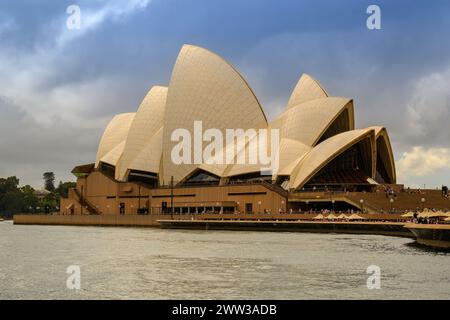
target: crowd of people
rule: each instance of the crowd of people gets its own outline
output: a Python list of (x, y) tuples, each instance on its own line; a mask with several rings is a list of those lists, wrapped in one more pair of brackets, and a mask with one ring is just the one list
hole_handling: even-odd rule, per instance
[(391, 186), (388, 185), (384, 185), (384, 190), (386, 197), (387, 198), (391, 198), (389, 197), (395, 198), (396, 196), (396, 194), (394, 190)]
[(449, 198), (449, 192), (448, 187), (443, 185), (441, 189), (441, 193), (442, 197)]
[(304, 211), (300, 210), (294, 210), (291, 208), (288, 212), (288, 213), (293, 214), (332, 214), (330, 213), (337, 214), (354, 214), (361, 213), (361, 211), (359, 210), (347, 209), (349, 210), (340, 210), (320, 209), (311, 209)]
[(439, 224), (446, 223), (444, 224), (450, 223), (450, 211), (445, 210), (443, 211), (436, 208), (429, 209), (427, 208), (420, 210), (418, 208), (414, 211), (405, 212), (402, 216), (404, 217), (408, 217), (410, 222), (424, 224)]

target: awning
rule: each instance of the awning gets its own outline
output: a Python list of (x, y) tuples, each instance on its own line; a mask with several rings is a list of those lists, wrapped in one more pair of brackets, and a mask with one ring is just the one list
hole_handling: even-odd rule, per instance
[(71, 172), (73, 174), (77, 177), (84, 177), (90, 174), (95, 168), (95, 164), (91, 163), (93, 164), (80, 165), (75, 167)]

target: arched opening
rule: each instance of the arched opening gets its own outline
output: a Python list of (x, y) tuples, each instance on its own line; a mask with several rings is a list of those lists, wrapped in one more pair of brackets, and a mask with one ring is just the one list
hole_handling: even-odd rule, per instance
[(233, 176), (229, 178), (229, 183), (233, 184), (234, 183), (258, 182), (266, 181), (267, 182), (271, 183), (272, 181), (272, 176), (270, 175), (262, 175), (260, 171), (256, 171), (258, 172), (247, 173), (234, 176)]
[(383, 183), (390, 184), (395, 183), (395, 177), (393, 176), (392, 163), (388, 145), (387, 146), (386, 138), (382, 135), (377, 138), (377, 152), (376, 171), (375, 180), (379, 183)]
[(201, 169), (197, 169), (192, 172), (192, 174), (187, 177), (180, 184), (184, 186), (209, 185), (219, 185), (220, 179), (220, 177), (216, 175)]
[(109, 164), (104, 162), (101, 162), (100, 165), (100, 172), (101, 172), (107, 176), (113, 179), (115, 179), (115, 170), (116, 170), (115, 166)]
[(350, 106), (345, 108), (337, 117), (325, 131), (319, 139), (316, 144), (316, 145), (340, 133), (348, 131), (353, 130), (353, 110), (351, 106), (351, 101)]
[(157, 187), (158, 185), (158, 178), (157, 174), (150, 172), (143, 171), (137, 170), (131, 170), (128, 176), (128, 182), (135, 182), (144, 184), (151, 187)]
[(372, 150), (370, 138), (365, 138), (342, 153), (334, 159), (313, 176), (305, 185), (303, 190), (338, 190), (357, 191), (370, 190), (373, 186), (367, 181), (372, 175)]

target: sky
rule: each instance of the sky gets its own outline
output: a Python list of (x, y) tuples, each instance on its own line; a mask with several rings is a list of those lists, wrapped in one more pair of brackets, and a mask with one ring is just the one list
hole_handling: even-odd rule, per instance
[[(36, 188), (43, 188), (42, 173), (48, 171), (55, 172), (57, 180), (72, 181), (76, 178), (69, 173), (75, 165), (94, 162), (100, 137), (109, 120), (117, 113), (135, 112), (146, 93), (154, 85), (167, 85), (179, 50), (184, 43), (198, 45), (212, 50), (233, 64), (250, 84), (271, 121), (284, 109), (291, 92), (302, 73), (309, 73), (322, 84), (330, 95), (354, 98), (357, 128), (383, 124), (388, 130), (395, 155), (399, 183), (414, 187), (439, 187), (450, 182), (450, 2), (445, 0), (425, 1), (383, 1), (217, 0), (68, 0), (12, 1), (0, 0), (0, 177), (16, 175), (22, 185), (30, 184)], [(368, 18), (367, 7), (372, 4), (379, 5), (381, 12), (381, 30), (368, 30), (366, 23)], [(71, 14), (66, 11), (70, 5), (78, 5), (81, 10), (81, 29), (69, 30), (66, 23)]]

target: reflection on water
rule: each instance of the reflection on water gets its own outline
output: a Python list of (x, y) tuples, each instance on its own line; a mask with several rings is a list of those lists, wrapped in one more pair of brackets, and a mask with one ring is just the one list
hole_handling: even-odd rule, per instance
[[(377, 299), (450, 298), (450, 254), (417, 247), (412, 239), (380, 236), (294, 233), (166, 230), (156, 229), (50, 226), (16, 226), (4, 221), (0, 226), (0, 299), (229, 299)], [(67, 290), (66, 285), (66, 267), (78, 264), (81, 268), (81, 291)], [(367, 277), (366, 270), (369, 265), (378, 265), (381, 269), (381, 290), (368, 290), (366, 286)]]

